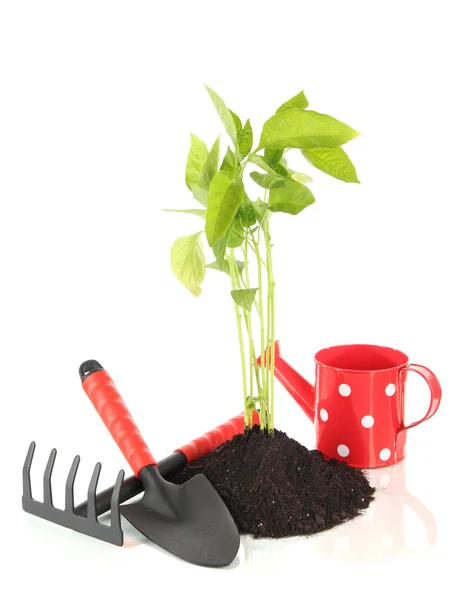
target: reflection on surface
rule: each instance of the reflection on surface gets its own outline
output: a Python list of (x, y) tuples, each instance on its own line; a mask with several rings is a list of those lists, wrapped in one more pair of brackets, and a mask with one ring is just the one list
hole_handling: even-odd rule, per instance
[(317, 550), (337, 558), (351, 562), (360, 561), (381, 561), (398, 556), (423, 554), (437, 541), (438, 533), (437, 523), (431, 511), (418, 499), (407, 491), (405, 470), (406, 464), (405, 460), (397, 464), (380, 469), (369, 470), (367, 473), (372, 485), (377, 488), (375, 500), (363, 515), (315, 538)]
[(241, 537), (241, 546), (244, 550), (245, 565), (251, 565), (253, 569), (257, 568), (263, 572), (270, 572), (274, 569), (278, 550), (279, 542), (276, 540), (271, 540), (272, 543), (268, 543), (269, 540), (257, 540), (250, 536)]
[(285, 554), (322, 554), (340, 561), (351, 562), (377, 562), (400, 556), (417, 556), (423, 554), (436, 543), (438, 536), (438, 528), (434, 515), (420, 500), (408, 492), (406, 485), (406, 460), (395, 465), (366, 471), (371, 483), (377, 489), (374, 501), (363, 515), (323, 533), (307, 538), (300, 537), (281, 540), (256, 540), (250, 537), (243, 537), (241, 545), (246, 563), (270, 572), (274, 567), (276, 555), (278, 565)]

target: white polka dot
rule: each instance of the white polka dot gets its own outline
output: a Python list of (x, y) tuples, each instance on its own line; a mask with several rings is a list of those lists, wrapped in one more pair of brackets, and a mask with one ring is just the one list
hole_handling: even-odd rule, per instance
[(337, 451), (338, 453), (341, 457), (345, 457), (349, 455), (349, 448), (345, 445), (342, 444), (337, 447)]
[(342, 396), (346, 397), (350, 395), (351, 393), (351, 389), (349, 385), (347, 384), (341, 384), (338, 389), (339, 392)]
[(323, 409), (321, 409), (320, 412), (320, 417), (323, 422), (327, 421), (329, 417), (327, 410)]
[(364, 428), (371, 428), (374, 424), (374, 418), (370, 415), (366, 415), (361, 419), (361, 423)]
[(396, 386), (393, 384), (391, 383), (386, 386), (385, 393), (389, 396), (393, 396), (396, 390)]
[(379, 456), (382, 461), (386, 461), (390, 458), (391, 454), (391, 453), (390, 449), (386, 448), (385, 448), (381, 450)]

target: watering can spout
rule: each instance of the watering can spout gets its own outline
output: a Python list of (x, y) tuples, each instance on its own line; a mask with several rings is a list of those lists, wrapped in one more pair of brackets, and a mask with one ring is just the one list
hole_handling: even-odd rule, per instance
[(280, 343), (278, 340), (275, 344), (274, 373), (277, 379), (291, 395), (307, 416), (314, 422), (315, 416), (315, 388), (281, 357), (280, 352)]

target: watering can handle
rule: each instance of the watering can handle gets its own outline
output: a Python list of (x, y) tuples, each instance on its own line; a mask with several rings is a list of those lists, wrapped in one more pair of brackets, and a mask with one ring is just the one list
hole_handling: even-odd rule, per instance
[(396, 445), (397, 449), (403, 447), (405, 443), (407, 430), (420, 424), (424, 421), (430, 418), (435, 414), (439, 407), (442, 393), (440, 384), (434, 373), (424, 366), (416, 364), (409, 364), (402, 369), (400, 373), (400, 382), (405, 382), (408, 372), (414, 372), (420, 375), (427, 383), (430, 389), (430, 404), (424, 417), (408, 425), (404, 425), (397, 431)]

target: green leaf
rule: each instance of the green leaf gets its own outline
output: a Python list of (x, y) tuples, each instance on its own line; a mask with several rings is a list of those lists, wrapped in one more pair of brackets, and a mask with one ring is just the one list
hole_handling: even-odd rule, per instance
[(206, 210), (204, 209), (163, 209), (164, 212), (186, 213), (192, 214), (201, 217), (205, 219), (206, 215)]
[[(223, 262), (223, 265), (221, 269), (218, 263), (219, 262), (215, 262), (207, 264), (206, 267), (212, 269), (219, 270), (217, 271), (223, 272), (230, 276), (230, 267), (229, 262), (226, 258)], [(240, 261), (236, 261), (239, 272), (241, 272), (244, 268), (244, 262)]]
[(283, 212), (295, 215), (299, 213), (310, 204), (314, 203), (315, 199), (310, 189), (298, 182), (287, 179), (283, 179), (276, 182), (272, 185), (270, 190), (268, 207), (271, 212)]
[(278, 176), (278, 174), (274, 169), (273, 167), (269, 166), (263, 157), (259, 155), (253, 153), (251, 154), (250, 154), (248, 158), (248, 162), (250, 162), (254, 164), (262, 169), (268, 173), (274, 175), (274, 176)]
[(263, 126), (260, 142), (257, 150), (270, 146), (274, 149), (296, 148), (307, 149), (318, 147), (327, 147), (332, 148), (340, 146), (356, 137), (360, 134), (347, 125), (328, 115), (296, 108), (274, 115)]
[(275, 172), (279, 175), (283, 177), (288, 177), (289, 173), (288, 171), (282, 164), (278, 163), (272, 167)]
[(242, 202), (239, 208), (237, 213), (240, 218), (244, 227), (249, 227), (253, 226), (256, 222), (256, 218), (255, 209), (252, 203), (248, 197), (246, 193)]
[(205, 86), (210, 97), (225, 128), (225, 129), (233, 142), (235, 147), (237, 147), (237, 131), (235, 122), (233, 117), (231, 113), (226, 106), (223, 100), (211, 89), (207, 86)]
[(198, 202), (204, 206), (207, 206), (208, 200), (208, 192), (207, 190), (202, 188), (197, 184), (191, 184), (191, 189), (193, 196)]
[(242, 182), (232, 181), (227, 171), (220, 171), (215, 176), (211, 182), (210, 186), (206, 219), (206, 234), (209, 245), (212, 247), (223, 237), (231, 224), (242, 200), (244, 195), (244, 187)]
[(239, 135), (238, 144), (238, 149), (243, 158), (244, 157), (247, 156), (251, 150), (253, 145), (253, 133), (251, 125), (249, 119), (247, 119), (242, 130)]
[(212, 249), (216, 259), (217, 264), (222, 268), (225, 258), (227, 245), (231, 231), (231, 226), (223, 237), (215, 243)]
[(346, 153), (340, 146), (339, 148), (319, 148), (302, 150), (303, 156), (315, 167), (327, 174), (342, 181), (347, 182), (360, 183), (356, 173), (355, 167)]
[(235, 170), (237, 165), (236, 166), (236, 161), (235, 156), (233, 152), (229, 146), (228, 147), (225, 156), (221, 165), (220, 170), (221, 171), (225, 170), (232, 174)]
[(218, 136), (209, 154), (199, 175), (199, 180), (198, 180), (200, 187), (207, 190), (209, 189), (211, 181), (218, 171), (218, 166), (220, 151), (220, 136)]
[(171, 261), (171, 267), (178, 280), (197, 297), (201, 294), (201, 290), (200, 286), (205, 276), (206, 268), (205, 256), (201, 240), (201, 236), (202, 232), (183, 237), (176, 240), (172, 246), (170, 255)]
[(232, 290), (231, 293), (234, 302), (249, 312), (251, 311), (253, 303), (255, 299), (255, 295), (259, 288), (248, 288), (246, 289), (240, 289)]
[(282, 179), (280, 176), (271, 174), (264, 174), (257, 172), (250, 172), (250, 176), (257, 184), (266, 189), (270, 189), (273, 183)]
[(277, 150), (270, 148), (265, 148), (264, 154), (264, 158), (266, 162), (269, 166), (272, 166), (280, 162), (283, 156), (283, 150), (281, 149), (277, 149)]
[(244, 232), (242, 223), (239, 217), (236, 215), (224, 236), (219, 240), (216, 243), (212, 248), (214, 254), (218, 265), (223, 265), (225, 258), (227, 247), (232, 248), (240, 247), (244, 240)]
[(247, 411), (252, 410), (256, 410), (257, 406), (263, 399), (263, 398), (259, 396), (251, 397), (253, 396), (248, 396), (245, 400), (245, 408)]
[(309, 176), (306, 174), (294, 171), (289, 170), (289, 174), (291, 178), (293, 180), (303, 184), (306, 183), (312, 183), (313, 179)]
[(199, 138), (193, 134), (191, 134), (191, 139), (190, 148), (187, 159), (186, 168), (185, 179), (187, 187), (191, 189), (192, 184), (197, 184), (199, 180), (199, 175), (204, 165), (208, 155), (207, 145)]
[(309, 176), (293, 171), (287, 167), (287, 161), (282, 157), (280, 158), (280, 162), (269, 166), (265, 158), (255, 154), (251, 154), (248, 160), (265, 170), (269, 174), (265, 175), (257, 172), (251, 172), (250, 176), (257, 184), (266, 189), (270, 189), (273, 183), (282, 178), (290, 178), (300, 182), (307, 182), (312, 181)]
[(308, 107), (308, 101), (303, 90), (283, 104), (277, 109), (276, 114), (280, 113), (293, 108), (304, 109)]
[(286, 169), (288, 177), (300, 183), (312, 183), (313, 179), (309, 176), (303, 173), (301, 173), (291, 170), (288, 166), (287, 161), (284, 157), (280, 160), (280, 164)]
[(244, 231), (242, 222), (240, 218), (235, 218), (231, 228), (229, 237), (227, 241), (227, 246), (231, 248), (236, 248), (241, 246), (244, 240)]
[(231, 110), (229, 108), (228, 110), (231, 115), (235, 125), (238, 137), (242, 130), (242, 123), (238, 115)]
[(257, 219), (260, 223), (264, 219), (268, 211), (268, 205), (259, 198), (257, 198), (257, 200), (252, 203), (256, 214)]
[(271, 165), (268, 164), (267, 159), (256, 154), (252, 154), (249, 158), (249, 162), (252, 162), (267, 172), (275, 176), (285, 177), (289, 177), (289, 170), (287, 167), (287, 161), (281, 155), (280, 161)]

